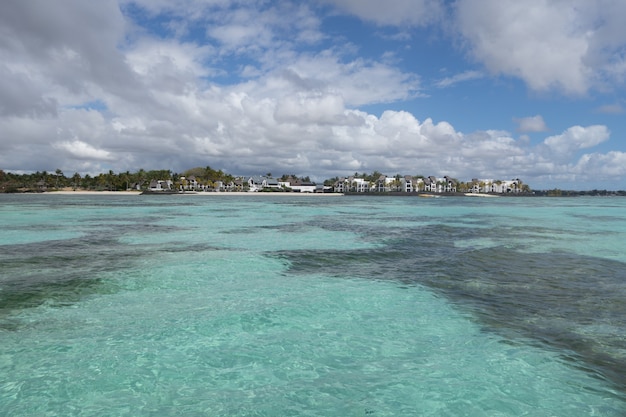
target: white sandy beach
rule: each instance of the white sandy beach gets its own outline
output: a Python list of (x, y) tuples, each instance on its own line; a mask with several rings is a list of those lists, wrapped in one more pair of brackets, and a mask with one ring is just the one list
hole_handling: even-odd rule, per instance
[[(305, 197), (334, 196), (344, 196), (340, 193), (308, 193), (286, 192), (184, 192), (186, 193), (170, 194), (166, 195), (187, 196), (207, 196), (211, 197), (228, 196), (301, 196)], [(59, 191), (48, 191), (42, 194), (55, 195), (118, 195), (137, 196), (141, 195), (141, 191), (92, 191), (78, 190), (74, 191), (68, 190), (63, 190)]]
[(78, 190), (74, 191), (68, 190), (61, 190), (57, 191), (48, 191), (41, 193), (34, 193), (32, 194), (59, 195), (124, 195), (133, 196), (140, 195), (140, 191), (94, 191)]
[(488, 197), (486, 198), (495, 197), (500, 197), (497, 195), (492, 194), (476, 193), (466, 193), (463, 195), (470, 197)]

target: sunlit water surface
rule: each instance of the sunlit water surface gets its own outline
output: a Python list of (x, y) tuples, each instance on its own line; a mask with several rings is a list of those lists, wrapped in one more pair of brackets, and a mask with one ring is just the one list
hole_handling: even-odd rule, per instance
[(464, 198), (273, 196), (70, 196), (48, 195), (0, 195), (0, 415), (13, 416), (510, 416), (626, 416), (626, 199), (614, 198)]

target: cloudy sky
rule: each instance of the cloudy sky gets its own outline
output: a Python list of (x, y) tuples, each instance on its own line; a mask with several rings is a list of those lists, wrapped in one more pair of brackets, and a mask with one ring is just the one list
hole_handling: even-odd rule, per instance
[(308, 175), (317, 180), (361, 172), (381, 171), (386, 174), (449, 175), (465, 181), (472, 178), (521, 179), (533, 188), (626, 189), (626, 24), (625, 0), (319, 0), (315, 1), (247, 0), (3, 0), (0, 4), (0, 170), (19, 172), (62, 170), (66, 175), (145, 169), (170, 169), (177, 173), (196, 166), (209, 166), (234, 174)]

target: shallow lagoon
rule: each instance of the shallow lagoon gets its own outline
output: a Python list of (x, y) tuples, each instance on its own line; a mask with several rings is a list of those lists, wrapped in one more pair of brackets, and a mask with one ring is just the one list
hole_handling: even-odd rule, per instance
[(265, 416), (516, 415), (551, 416), (624, 415), (626, 408), (625, 306), (625, 272), (626, 200), (615, 198), (529, 198), (473, 199), (465, 198), (269, 197), (0, 195), (0, 374), (0, 414), (15, 416), (44, 415), (86, 416), (253, 415)]

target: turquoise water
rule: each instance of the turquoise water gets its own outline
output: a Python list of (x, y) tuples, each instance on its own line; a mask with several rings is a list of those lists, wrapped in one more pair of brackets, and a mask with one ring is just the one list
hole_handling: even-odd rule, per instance
[(443, 199), (297, 196), (130, 196), (0, 195), (0, 415), (13, 416), (510, 416), (622, 416), (626, 414), (626, 199), (614, 198), (447, 198)]

